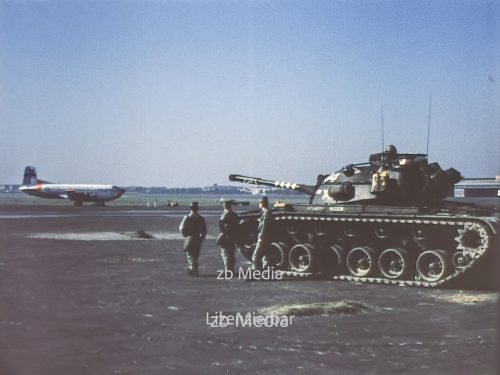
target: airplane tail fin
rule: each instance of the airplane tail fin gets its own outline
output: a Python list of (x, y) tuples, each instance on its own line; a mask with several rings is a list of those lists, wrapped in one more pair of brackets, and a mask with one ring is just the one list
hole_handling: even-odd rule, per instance
[(27, 186), (31, 185), (35, 185), (37, 183), (37, 179), (36, 168), (32, 166), (26, 166), (25, 169), (23, 179), (23, 185), (27, 185)]

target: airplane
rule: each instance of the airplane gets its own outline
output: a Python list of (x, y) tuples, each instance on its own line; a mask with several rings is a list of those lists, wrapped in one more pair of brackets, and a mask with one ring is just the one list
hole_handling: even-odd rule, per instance
[(248, 192), (246, 193), (250, 193), (253, 195), (263, 195), (267, 194), (270, 189), (266, 188), (260, 188), (257, 187), (253, 188), (244, 188), (240, 191)]
[(18, 190), (33, 196), (50, 199), (68, 199), (74, 202), (74, 206), (82, 206), (84, 202), (93, 202), (100, 206), (104, 206), (105, 202), (117, 199), (123, 195), (125, 190), (116, 186), (112, 185), (80, 184), (56, 184), (41, 180), (37, 178), (36, 167), (26, 165), (23, 178), (23, 184)]

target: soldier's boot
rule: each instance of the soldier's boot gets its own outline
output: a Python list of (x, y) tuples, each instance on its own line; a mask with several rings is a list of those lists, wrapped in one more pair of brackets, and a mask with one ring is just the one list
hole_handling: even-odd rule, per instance
[(198, 269), (197, 265), (196, 267), (195, 265), (192, 270), (192, 276), (199, 276)]

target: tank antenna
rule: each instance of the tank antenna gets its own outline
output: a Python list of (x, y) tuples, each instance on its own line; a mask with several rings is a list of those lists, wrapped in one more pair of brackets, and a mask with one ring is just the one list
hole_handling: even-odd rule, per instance
[(382, 134), (382, 152), (384, 152), (384, 117), (383, 104), (381, 107), (381, 118)]
[[(334, 166), (335, 152), (335, 139), (334, 135), (335, 131), (335, 123), (333, 120), (331, 128), (331, 169), (334, 170), (335, 164)], [(335, 91), (336, 90), (332, 89), (332, 114), (333, 114), (332, 118), (334, 119), (335, 107)]]
[(426, 151), (427, 157), (429, 154), (429, 144), (430, 134), (431, 116), (431, 112), (432, 96), (432, 92), (430, 92), (429, 103), (428, 123), (427, 132), (427, 142)]

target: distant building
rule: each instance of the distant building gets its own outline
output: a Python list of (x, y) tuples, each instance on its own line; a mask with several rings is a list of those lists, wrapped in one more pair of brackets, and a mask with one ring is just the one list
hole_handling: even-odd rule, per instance
[(5, 184), (7, 185), (0, 185), (0, 192), (5, 193), (9, 193), (18, 192), (19, 185)]
[(465, 179), (461, 181), (454, 186), (454, 197), (500, 197), (500, 176), (496, 176), (496, 178), (479, 178)]

